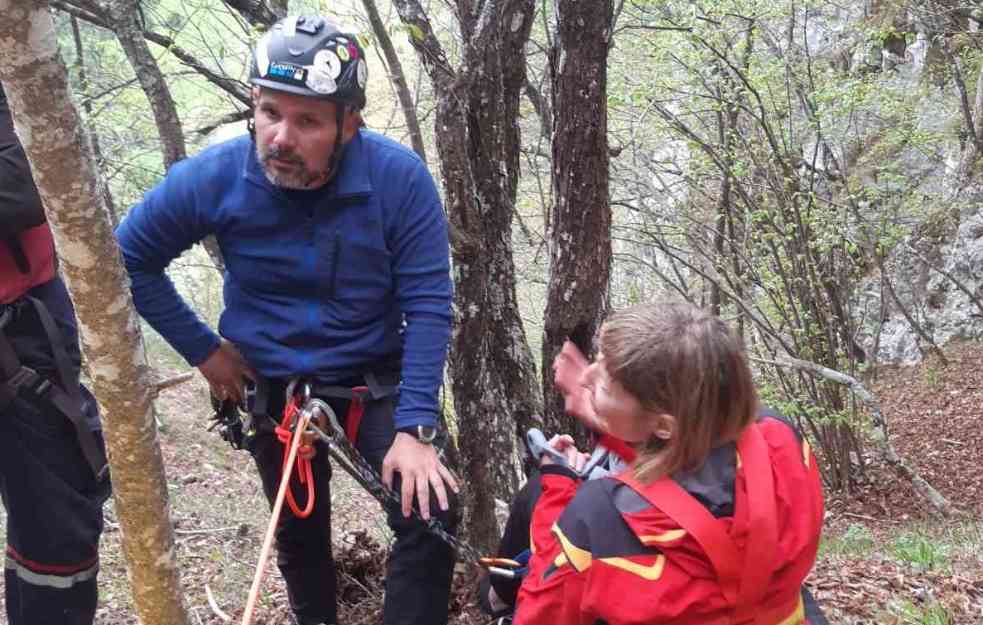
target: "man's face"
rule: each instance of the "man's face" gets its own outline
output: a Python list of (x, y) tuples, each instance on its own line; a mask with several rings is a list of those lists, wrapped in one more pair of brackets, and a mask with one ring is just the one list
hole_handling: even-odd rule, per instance
[[(336, 123), (336, 103), (272, 90), (255, 88), (253, 94), (255, 109), (255, 132), (257, 156), (269, 181), (279, 187), (289, 189), (312, 189), (325, 185), (330, 174), (328, 167), (339, 130)], [(342, 122), (343, 142), (349, 141), (357, 128), (357, 114), (346, 112)]]

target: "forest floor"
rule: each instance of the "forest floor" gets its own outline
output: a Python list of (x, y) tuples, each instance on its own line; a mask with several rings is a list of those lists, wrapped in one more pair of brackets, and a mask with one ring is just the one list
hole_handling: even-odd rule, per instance
[[(819, 559), (808, 583), (833, 624), (942, 625), (983, 624), (983, 467), (978, 455), (983, 443), (983, 350), (978, 342), (947, 347), (948, 365), (927, 362), (915, 367), (882, 369), (870, 384), (891, 426), (891, 439), (901, 457), (962, 511), (961, 517), (940, 522), (908, 484), (877, 458), (866, 461), (862, 484), (851, 493), (828, 493), (826, 523)], [(193, 624), (210, 625), (240, 621), (269, 514), (250, 456), (232, 450), (216, 434), (206, 432), (209, 414), (204, 383), (197, 379), (164, 392), (157, 403), (164, 427), (159, 436), (167, 472), (182, 581)], [(339, 470), (332, 482), (333, 522), (340, 573), (340, 622), (351, 625), (380, 623), (381, 581), (389, 534), (377, 504)], [(116, 516), (110, 501), (106, 508), (107, 525), (101, 548), (100, 603), (97, 625), (137, 624), (128, 588)], [(269, 566), (254, 624), (287, 625), (285, 587), (274, 565)], [(476, 571), (459, 564), (451, 624), (478, 625), (486, 622), (474, 605)]]

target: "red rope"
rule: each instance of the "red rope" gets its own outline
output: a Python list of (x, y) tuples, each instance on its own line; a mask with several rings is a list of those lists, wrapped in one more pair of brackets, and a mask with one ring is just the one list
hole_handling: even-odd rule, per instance
[[(286, 497), (287, 503), (295, 516), (299, 518), (308, 518), (313, 510), (315, 501), (314, 482), (311, 460), (315, 450), (311, 444), (304, 442), (298, 449), (298, 457), (296, 463), (298, 478), (301, 484), (306, 484), (308, 493), (306, 506), (302, 511), (297, 504), (291, 489), (287, 486)], [(288, 461), (291, 438), (293, 434), (290, 427), (299, 410), (299, 403), (297, 397), (290, 399), (284, 409), (283, 418), (279, 426), (274, 429), (279, 441), (284, 445), (284, 453), (282, 471), (288, 470)]]

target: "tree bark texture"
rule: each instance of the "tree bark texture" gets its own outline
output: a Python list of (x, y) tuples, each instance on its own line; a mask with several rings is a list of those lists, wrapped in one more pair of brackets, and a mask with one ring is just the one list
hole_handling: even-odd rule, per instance
[(181, 594), (162, 458), (156, 437), (148, 375), (141, 353), (138, 317), (132, 305), (125, 272), (115, 243), (92, 155), (68, 90), (66, 69), (57, 49), (57, 39), (46, 1), (0, 0), (0, 53), (5, 61), (0, 66), (0, 76), (9, 97), (15, 124), (29, 158), (60, 253), (61, 268), (78, 310), (83, 351), (102, 412), (116, 502), (134, 602), (142, 624), (189, 625)]
[(150, 104), (161, 143), (161, 148), (165, 169), (186, 157), (186, 147), (183, 131), (176, 107), (162, 73), (144, 37), (138, 9), (135, 0), (113, 0), (109, 4), (106, 14), (112, 16), (113, 22), (112, 27), (121, 45)]
[(475, 544), (492, 549), (499, 540), (493, 497), (509, 501), (517, 488), (519, 473), (516, 437), (538, 419), (540, 404), (535, 368), (518, 309), (511, 232), (517, 185), (520, 141), (518, 122), (519, 96), (526, 82), (525, 47), (532, 23), (535, 0), (488, 0), (479, 4), (464, 0), (457, 2), (463, 53), (460, 68), (452, 68), (431, 26), (430, 19), (417, 0), (398, 0), (394, 3), (433, 84), (436, 97), (436, 146), (442, 169), (445, 200), (451, 224), (456, 313), (450, 360), (454, 402), (460, 433), (460, 445), (469, 493), (468, 531)]
[(416, 112), (416, 104), (410, 91), (402, 65), (386, 26), (379, 13), (375, 0), (361, 0), (365, 9), (375, 36), (386, 60), (390, 76), (390, 80), (397, 94), (410, 137), (412, 148), (425, 163), (427, 160), (423, 137)]
[(609, 200), (609, 153), (607, 141), (607, 62), (614, 16), (612, 0), (558, 0), (555, 5), (556, 35), (550, 58), (553, 122), (552, 163), (553, 204), (550, 221), (550, 266), (542, 351), (542, 374), (546, 427), (551, 433), (576, 432), (583, 428), (563, 410), (563, 397), (555, 390), (551, 364), (568, 337), (586, 354), (590, 353), (592, 340), (604, 313), (611, 265), (611, 210)]
[(270, 26), (278, 19), (278, 15), (275, 9), (268, 6), (264, 0), (224, 0), (225, 4), (236, 11), (253, 26)]
[[(78, 17), (72, 16), (70, 22), (75, 46), (76, 58), (75, 67), (82, 92), (88, 96), (90, 92), (84, 53)], [(119, 216), (116, 211), (115, 204), (111, 193), (108, 184), (102, 184), (102, 193), (111, 221), (111, 225), (114, 230), (119, 224)], [(101, 165), (104, 159), (98, 134), (94, 129), (92, 132), (88, 133), (97, 167)], [(87, 98), (83, 106), (86, 117), (91, 118), (93, 114), (91, 102)]]

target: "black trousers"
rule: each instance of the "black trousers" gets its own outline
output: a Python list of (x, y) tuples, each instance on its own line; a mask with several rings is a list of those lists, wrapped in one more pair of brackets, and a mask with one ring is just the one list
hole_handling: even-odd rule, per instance
[[(279, 568), (286, 582), (291, 607), (301, 625), (337, 624), (336, 578), (331, 539), (330, 481), (331, 471), (328, 454), (322, 443), (317, 442), (317, 453), (312, 462), (315, 484), (315, 506), (309, 518), (297, 518), (285, 504), (276, 533)], [(418, 522), (404, 518), (398, 506), (386, 510), (388, 523), (395, 534), (395, 543), (389, 556), (385, 586), (384, 625), (442, 625), (446, 624), (454, 558), (453, 549)], [(356, 440), (356, 448), (380, 474), (383, 460), (395, 437), (393, 418), (397, 397), (391, 396), (367, 404)], [(249, 445), (262, 480), (265, 493), (272, 506), (280, 481), (284, 447), (271, 432), (261, 431)], [(436, 498), (431, 488), (431, 512), (452, 532), (456, 529), (458, 513), (456, 500), (452, 502), (450, 511), (442, 512), (436, 506)], [(278, 422), (283, 408), (283, 386), (271, 385), (270, 410)], [(306, 487), (293, 478), (291, 488), (299, 507), (304, 508), (307, 495)], [(324, 397), (342, 421), (347, 414), (349, 401)], [(399, 478), (397, 474), (395, 489), (399, 493)], [(447, 441), (443, 434), (437, 442)], [(351, 386), (363, 384), (357, 381)]]
[(6, 612), (9, 625), (92, 625), (97, 603), (98, 543), (103, 526), (102, 505), (110, 493), (108, 480), (97, 483), (81, 450), (73, 427), (67, 418), (43, 402), (15, 399), (0, 415), (0, 493), (7, 513), (5, 567), (4, 573)]

